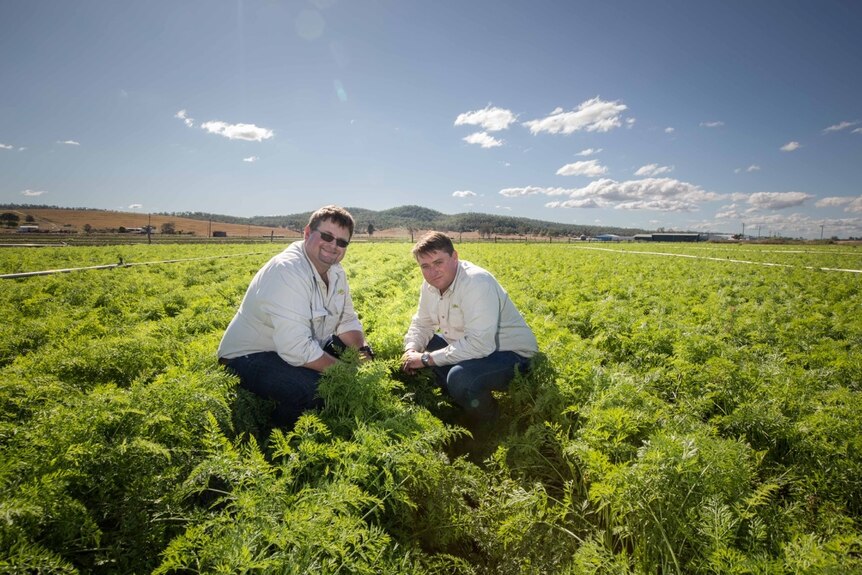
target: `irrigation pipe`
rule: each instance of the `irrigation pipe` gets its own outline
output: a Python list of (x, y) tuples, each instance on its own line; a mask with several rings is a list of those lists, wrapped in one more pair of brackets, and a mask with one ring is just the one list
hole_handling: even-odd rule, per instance
[(592, 250), (626, 254), (635, 254), (677, 257), (743, 264), (758, 265), (770, 267), (800, 268), (805, 269), (823, 271), (831, 271), (862, 274), (862, 270), (807, 266), (799, 266), (792, 264), (787, 264), (768, 262), (757, 262), (748, 260), (744, 260), (696, 255), (634, 250), (623, 250), (607, 248), (602, 248), (582, 246), (573, 246), (579, 249)]
[(155, 261), (126, 263), (122, 261), (115, 264), (110, 264), (72, 268), (47, 270), (28, 272), (24, 272), (0, 275), (0, 279), (16, 279), (79, 271), (90, 270), (97, 270), (123, 268), (135, 266), (187, 262), (211, 259), (228, 258), (255, 255), (264, 255), (271, 252), (251, 252), (249, 253), (235, 254), (212, 256), (205, 256), (193, 258), (178, 259)]

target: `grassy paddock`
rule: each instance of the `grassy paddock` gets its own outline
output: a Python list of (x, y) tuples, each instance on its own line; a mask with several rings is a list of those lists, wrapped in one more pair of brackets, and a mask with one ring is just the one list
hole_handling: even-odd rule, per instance
[(265, 425), (267, 405), (237, 390), (236, 381), (216, 366), (214, 351), (254, 272), (285, 244), (165, 245), (0, 250), (0, 274), (123, 263), (121, 267), (1, 281), (0, 302), (6, 318), (0, 341), (0, 571), (91, 573), (259, 572), (264, 573), (840, 573), (862, 570), (862, 314), (861, 273), (862, 257), (854, 247), (616, 244), (458, 244), (459, 255), (494, 272), (535, 331), (542, 351), (532, 371), (501, 398), (505, 417), (488, 441), (471, 441), (453, 423), (451, 407), (425, 378), (405, 379), (396, 372), (402, 337), (415, 307), (421, 277), (405, 243), (351, 245), (345, 260), (358, 311), (380, 359), (370, 364), (344, 363), (327, 375), (320, 389), (327, 408), (305, 416), (293, 432), (272, 431)]

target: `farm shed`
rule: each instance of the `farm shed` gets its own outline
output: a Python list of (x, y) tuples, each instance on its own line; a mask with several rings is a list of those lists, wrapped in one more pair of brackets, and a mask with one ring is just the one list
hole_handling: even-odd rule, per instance
[(634, 239), (638, 241), (665, 242), (695, 242), (702, 241), (704, 238), (698, 233), (672, 232), (657, 232), (659, 233), (645, 234), (637, 234)]

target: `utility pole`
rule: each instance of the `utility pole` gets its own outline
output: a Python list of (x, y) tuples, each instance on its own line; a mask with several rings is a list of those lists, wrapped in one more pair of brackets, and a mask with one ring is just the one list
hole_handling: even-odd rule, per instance
[(823, 234), (824, 226), (822, 223), (820, 226), (821, 233), (820, 234), (820, 239), (823, 240)]
[(151, 244), (151, 233), (152, 229), (151, 222), (151, 213), (148, 213), (148, 219), (147, 232), (148, 244)]

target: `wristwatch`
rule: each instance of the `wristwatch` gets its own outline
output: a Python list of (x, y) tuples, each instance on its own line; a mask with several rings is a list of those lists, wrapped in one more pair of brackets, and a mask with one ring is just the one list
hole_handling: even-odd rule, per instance
[(421, 358), (420, 358), (422, 363), (425, 367), (429, 367), (430, 365), (430, 353), (426, 352), (422, 353)]

